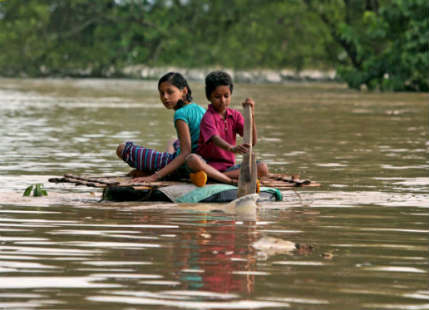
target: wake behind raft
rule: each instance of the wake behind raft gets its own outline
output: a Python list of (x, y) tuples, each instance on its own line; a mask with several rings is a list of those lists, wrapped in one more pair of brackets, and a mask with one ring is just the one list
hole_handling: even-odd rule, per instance
[[(133, 178), (126, 176), (78, 176), (67, 174), (60, 178), (51, 178), (48, 182), (59, 183), (71, 183), (90, 187), (103, 188), (103, 200), (120, 202), (127, 201), (165, 201), (179, 203), (220, 203), (231, 202), (237, 198), (237, 187), (232, 185), (216, 183), (209, 183), (203, 187), (197, 187), (189, 182), (189, 180), (171, 181), (166, 181), (147, 183), (133, 183)], [(318, 183), (308, 180), (302, 180), (296, 176), (292, 177), (287, 175), (275, 174), (270, 174), (260, 180), (261, 184), (258, 200), (280, 201), (283, 199), (281, 190), (303, 187), (320, 186)]]

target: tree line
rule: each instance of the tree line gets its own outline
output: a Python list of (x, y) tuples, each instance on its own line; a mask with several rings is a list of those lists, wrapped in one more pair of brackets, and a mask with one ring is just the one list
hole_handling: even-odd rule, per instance
[(335, 69), (339, 77), (352, 88), (360, 89), (364, 85), (370, 89), (402, 91), (429, 91), (428, 75), (429, 1), (425, 0), (95, 0), (0, 0), (0, 76), (86, 76), (101, 77), (119, 75), (124, 67), (143, 64), (151, 67), (171, 65), (192, 68), (211, 67), (216, 66), (235, 69), (293, 69), (298, 72), (304, 69)]

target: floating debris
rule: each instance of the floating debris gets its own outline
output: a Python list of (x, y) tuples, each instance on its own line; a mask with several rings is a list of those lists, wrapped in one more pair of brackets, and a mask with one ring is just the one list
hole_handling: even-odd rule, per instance
[(258, 257), (266, 259), (270, 256), (281, 254), (286, 254), (291, 255), (295, 253), (301, 255), (305, 255), (310, 254), (313, 250), (313, 246), (306, 244), (299, 244), (294, 242), (273, 237), (262, 237), (262, 238), (253, 243), (252, 246), (254, 248), (258, 251)]
[(334, 254), (330, 252), (325, 252), (321, 255), (324, 259), (328, 259), (329, 260), (333, 258), (334, 256)]

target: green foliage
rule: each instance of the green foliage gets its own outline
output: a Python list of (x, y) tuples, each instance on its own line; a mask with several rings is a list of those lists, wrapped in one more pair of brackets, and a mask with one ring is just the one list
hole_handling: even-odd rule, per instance
[(424, 0), (323, 0), (150, 0), (6, 0), (0, 2), (0, 76), (110, 76), (118, 73), (125, 67), (130, 65), (199, 67), (216, 66), (238, 69), (271, 68), (275, 69), (292, 68), (298, 71), (307, 68), (336, 68), (341, 77), (353, 88), (360, 88), (364, 85), (371, 89), (428, 91), (428, 2)]
[[(347, 61), (337, 67), (338, 74), (353, 88), (359, 89), (364, 85), (369, 89), (374, 89), (400, 91), (429, 91), (428, 73), (429, 69), (428, 47), (429, 27), (429, 2), (423, 0), (409, 1), (398, 0), (386, 1), (371, 0), (363, 1), (345, 1), (343, 3), (333, 0), (325, 2), (325, 6), (317, 11), (319, 16), (329, 28), (333, 37), (344, 49), (347, 55)], [(335, 6), (342, 13), (340, 19), (335, 19), (327, 14), (326, 10)], [(306, 1), (311, 8), (315, 8), (311, 1)]]
[(29, 186), (24, 190), (23, 196), (27, 197), (31, 196), (31, 193), (33, 193), (33, 196), (36, 197), (46, 196), (48, 195), (46, 190), (44, 189), (43, 184), (34, 184)]
[(107, 76), (113, 72), (119, 72), (123, 66), (142, 64), (151, 66), (172, 65), (192, 67), (219, 66), (244, 69), (251, 68), (294, 68), (298, 71), (306, 67), (332, 67), (332, 55), (327, 53), (326, 45), (331, 42), (321, 22), (297, 0), (272, 0), (268, 1), (250, 0), (159, 0), (155, 1), (143, 0), (30, 0), (23, 2), (19, 0), (0, 1), (0, 75), (7, 76), (27, 75), (32, 76), (54, 75), (81, 76)]

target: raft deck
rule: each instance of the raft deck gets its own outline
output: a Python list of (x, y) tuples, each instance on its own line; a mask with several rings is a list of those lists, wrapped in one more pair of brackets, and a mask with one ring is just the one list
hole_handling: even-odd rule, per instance
[[(168, 186), (184, 184), (185, 183), (190, 183), (190, 179), (183, 179), (176, 181), (139, 182), (135, 182), (131, 177), (127, 176), (80, 176), (69, 174), (65, 174), (64, 177), (58, 178), (50, 178), (48, 182), (57, 183), (72, 183), (76, 185), (81, 185), (89, 187), (103, 188), (110, 187), (131, 187), (136, 190), (155, 189)], [(260, 185), (266, 187), (270, 187), (282, 190), (293, 189), (299, 187), (316, 187), (321, 185), (319, 183), (306, 179), (300, 179), (299, 176), (293, 175), (293, 176), (282, 174), (270, 174), (260, 180)], [(209, 181), (207, 184), (216, 184)]]
[[(238, 196), (238, 190), (236, 186), (218, 183), (208, 182), (206, 186), (201, 187), (197, 187), (188, 180), (184, 179), (176, 181), (140, 182), (135, 182), (135, 179), (128, 176), (78, 176), (70, 174), (66, 174), (61, 178), (52, 178), (48, 181), (55, 183), (69, 183), (91, 187), (103, 188), (103, 200), (114, 201), (167, 201), (179, 203), (223, 202), (229, 202), (235, 200)], [(270, 200), (281, 201), (283, 198), (280, 190), (291, 189), (299, 187), (319, 186), (321, 184), (308, 180), (302, 180), (298, 177), (278, 174), (271, 174), (260, 180), (261, 184), (258, 201)]]

